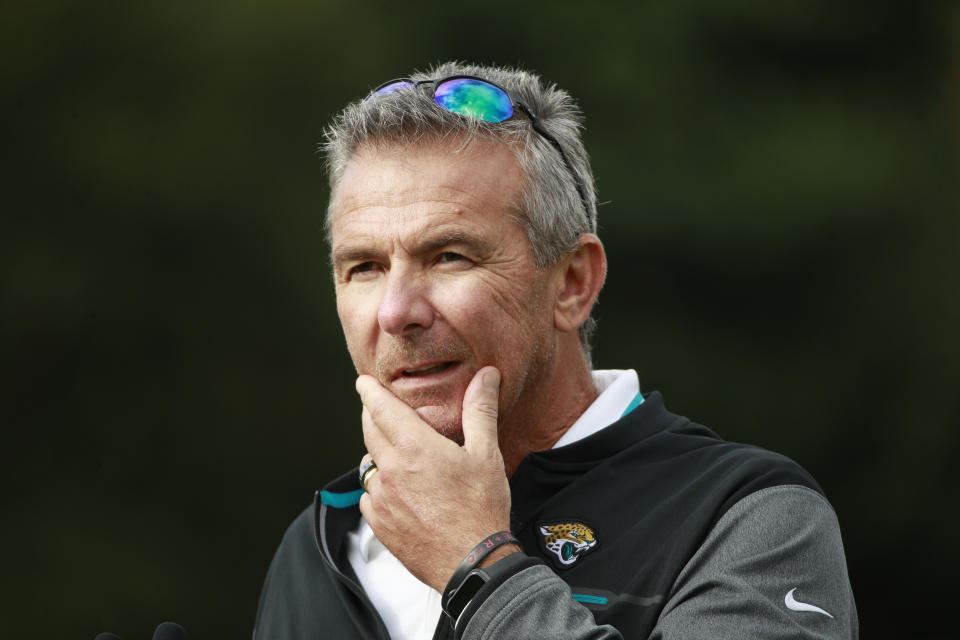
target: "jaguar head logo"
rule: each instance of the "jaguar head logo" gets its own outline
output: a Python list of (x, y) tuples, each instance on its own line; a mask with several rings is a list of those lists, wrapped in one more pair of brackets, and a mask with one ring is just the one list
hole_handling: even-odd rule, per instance
[(550, 524), (542, 524), (538, 527), (543, 538), (542, 542), (546, 551), (553, 556), (559, 568), (568, 568), (572, 566), (585, 554), (595, 548), (597, 540), (594, 530), (584, 524), (575, 522), (563, 522)]

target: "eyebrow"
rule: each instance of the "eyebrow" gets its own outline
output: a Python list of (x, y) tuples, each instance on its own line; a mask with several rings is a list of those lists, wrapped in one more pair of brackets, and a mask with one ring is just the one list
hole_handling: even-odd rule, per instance
[[(428, 237), (422, 241), (415, 241), (411, 253), (415, 255), (431, 254), (449, 246), (464, 246), (479, 257), (483, 257), (493, 253), (493, 245), (471, 234), (459, 231), (455, 231)], [(366, 247), (347, 247), (331, 252), (331, 265), (336, 266), (344, 263), (363, 262), (376, 257), (382, 253), (375, 249)]]
[(414, 245), (414, 253), (423, 253), (430, 254), (449, 246), (456, 245), (464, 246), (480, 256), (484, 256), (492, 253), (493, 248), (491, 244), (471, 234), (459, 231), (455, 231), (427, 238), (427, 239)]
[(376, 251), (364, 248), (347, 248), (335, 250), (331, 253), (330, 260), (331, 265), (336, 266), (343, 263), (352, 262), (363, 262), (377, 255)]

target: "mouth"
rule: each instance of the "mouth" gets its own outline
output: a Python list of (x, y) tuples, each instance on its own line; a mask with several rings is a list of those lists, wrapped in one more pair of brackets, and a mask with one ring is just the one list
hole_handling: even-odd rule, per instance
[(448, 361), (444, 362), (434, 363), (413, 368), (400, 370), (395, 377), (397, 378), (408, 377), (422, 377), (440, 373), (449, 369), (457, 364), (455, 361)]

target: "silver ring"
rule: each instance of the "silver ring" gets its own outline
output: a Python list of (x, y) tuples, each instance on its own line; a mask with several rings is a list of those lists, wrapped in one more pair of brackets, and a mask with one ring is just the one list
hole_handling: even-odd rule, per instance
[(376, 464), (372, 459), (360, 466), (359, 475), (360, 482), (365, 492), (367, 489), (367, 484), (369, 480), (378, 469)]

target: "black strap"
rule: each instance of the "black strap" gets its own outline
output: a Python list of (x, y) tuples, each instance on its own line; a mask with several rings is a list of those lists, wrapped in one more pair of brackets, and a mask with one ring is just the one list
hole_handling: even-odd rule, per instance
[[(450, 615), (448, 609), (451, 598), (455, 595), (462, 585), (470, 572), (480, 563), (482, 559), (495, 549), (503, 545), (511, 543), (520, 544), (518, 539), (508, 531), (500, 531), (487, 537), (476, 545), (466, 556), (455, 571), (444, 590), (441, 600), (441, 606), (444, 612)], [(451, 616), (455, 620), (455, 616)]]
[[(491, 594), (510, 578), (533, 566), (545, 566), (541, 559), (529, 556), (524, 553), (513, 553), (482, 569), (473, 569), (465, 580), (465, 584), (456, 595), (450, 607), (460, 609), (455, 619), (451, 618), (450, 622), (454, 627), (454, 638), (461, 638), (470, 620)], [(474, 593), (470, 584), (471, 578), (478, 575), (485, 581)]]

